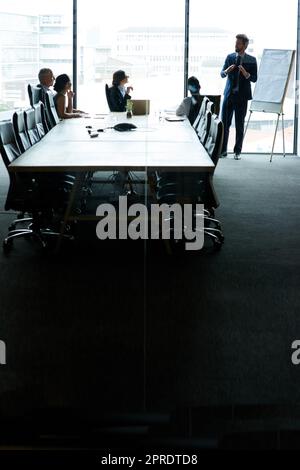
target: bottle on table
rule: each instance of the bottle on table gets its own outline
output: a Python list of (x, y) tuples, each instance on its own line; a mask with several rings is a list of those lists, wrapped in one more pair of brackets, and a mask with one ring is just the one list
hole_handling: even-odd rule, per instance
[(132, 112), (133, 104), (131, 100), (129, 98), (126, 102), (126, 108), (127, 114), (127, 118), (132, 118)]

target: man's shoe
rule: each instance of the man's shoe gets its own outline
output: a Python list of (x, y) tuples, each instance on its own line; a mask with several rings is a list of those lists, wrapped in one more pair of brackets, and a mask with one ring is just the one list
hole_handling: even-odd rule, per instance
[(227, 157), (227, 152), (225, 151), (220, 154), (220, 158), (224, 158)]
[(237, 153), (234, 155), (234, 159), (236, 160), (240, 160), (241, 159), (241, 155)]

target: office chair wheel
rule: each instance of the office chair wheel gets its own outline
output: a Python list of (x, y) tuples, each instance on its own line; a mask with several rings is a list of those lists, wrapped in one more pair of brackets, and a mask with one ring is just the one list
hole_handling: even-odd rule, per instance
[(2, 244), (4, 254), (8, 254), (11, 250), (13, 246), (13, 244), (12, 240), (6, 239), (3, 242), (3, 246)]

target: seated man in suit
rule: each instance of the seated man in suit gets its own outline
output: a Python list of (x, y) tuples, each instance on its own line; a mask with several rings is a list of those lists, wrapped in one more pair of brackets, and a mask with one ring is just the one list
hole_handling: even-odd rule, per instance
[(179, 106), (176, 111), (176, 116), (183, 116), (183, 115), (187, 116), (191, 124), (193, 124), (200, 110), (203, 98), (200, 94), (200, 89), (201, 87), (199, 81), (196, 77), (193, 76), (188, 78), (188, 89), (191, 95), (190, 97), (186, 97)]
[(224, 126), (224, 137), (221, 157), (226, 157), (230, 126), (232, 121), (233, 113), (235, 114), (236, 139), (234, 149), (235, 159), (239, 160), (242, 149), (244, 130), (244, 123), (247, 111), (248, 100), (252, 100), (251, 82), (257, 82), (257, 63), (256, 58), (250, 55), (245, 52), (249, 43), (248, 37), (244, 34), (238, 34), (236, 37), (235, 52), (227, 56), (221, 72), (221, 78), (227, 77), (227, 80), (224, 92), (224, 99), (222, 109), (222, 119)]
[(39, 80), (39, 84), (37, 85), (41, 90), (40, 95), (40, 99), (45, 105), (45, 96), (46, 92), (50, 91), (54, 96), (55, 94), (53, 91), (50, 87), (53, 87), (54, 82), (55, 78), (51, 69), (47, 68), (42, 68), (39, 72), (38, 76)]
[(109, 89), (110, 105), (111, 111), (116, 112), (122, 112), (126, 111), (126, 106), (127, 100), (131, 100), (130, 91), (134, 89), (130, 87), (124, 87), (128, 82), (128, 77), (123, 70), (119, 70), (114, 72), (113, 76), (112, 85)]

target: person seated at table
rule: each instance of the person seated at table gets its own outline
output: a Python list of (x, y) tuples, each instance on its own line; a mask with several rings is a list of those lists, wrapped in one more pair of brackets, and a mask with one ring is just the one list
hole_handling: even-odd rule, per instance
[(73, 108), (73, 101), (74, 93), (71, 88), (72, 84), (70, 78), (67, 74), (62, 74), (57, 77), (55, 82), (54, 89), (57, 93), (54, 97), (54, 101), (58, 116), (62, 119), (78, 118), (82, 117), (82, 114), (86, 114), (84, 112)]
[(40, 69), (38, 76), (39, 82), (40, 83), (36, 86), (40, 88), (40, 99), (45, 105), (45, 96), (47, 92), (50, 92), (54, 97), (55, 93), (52, 88), (54, 83), (55, 78), (51, 69), (47, 68)]
[(176, 116), (187, 116), (191, 124), (193, 124), (200, 110), (201, 104), (202, 104), (203, 96), (200, 95), (200, 91), (201, 87), (199, 81), (195, 76), (188, 77), (188, 89), (191, 95), (190, 97), (186, 97), (179, 106), (176, 111)]
[(128, 82), (128, 77), (123, 70), (119, 70), (113, 73), (112, 85), (109, 89), (110, 105), (111, 111), (116, 112), (122, 112), (126, 111), (126, 106), (127, 100), (131, 100), (130, 91), (134, 89), (130, 86), (127, 87), (125, 86)]

